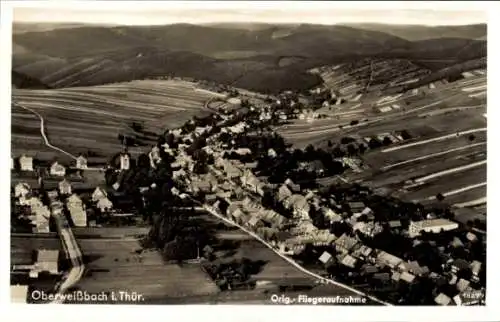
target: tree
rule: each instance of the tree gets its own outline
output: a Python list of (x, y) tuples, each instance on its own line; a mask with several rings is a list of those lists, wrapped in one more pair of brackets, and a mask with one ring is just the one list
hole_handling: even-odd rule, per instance
[(443, 194), (442, 193), (438, 193), (436, 196), (436, 199), (439, 201), (443, 201), (445, 198)]
[(343, 150), (338, 146), (336, 146), (332, 151), (333, 156), (337, 158), (345, 156), (345, 154)]
[(139, 168), (144, 168), (149, 169), (150, 163), (149, 157), (144, 153), (138, 157), (138, 161), (137, 163)]
[(358, 148), (359, 152), (361, 155), (365, 153), (367, 149), (366, 145), (362, 144), (360, 144)]
[(356, 141), (354, 140), (356, 139), (349, 137), (342, 137), (341, 140), (341, 144), (345, 144), (343, 145), (348, 144)]
[(347, 151), (349, 156), (353, 156), (356, 155), (357, 151), (356, 147), (352, 144), (349, 144), (347, 147)]
[(382, 143), (377, 139), (376, 138), (372, 138), (371, 140), (370, 138), (369, 145), (370, 149), (374, 149), (378, 148), (382, 146)]
[(382, 144), (385, 146), (391, 145), (393, 143), (391, 139), (387, 136), (385, 137), (384, 138)]
[(402, 130), (401, 133), (401, 137), (405, 140), (411, 139), (411, 136), (407, 130)]
[(144, 126), (142, 122), (141, 123), (139, 122), (132, 122), (131, 127), (134, 131), (138, 132), (142, 132), (144, 130)]

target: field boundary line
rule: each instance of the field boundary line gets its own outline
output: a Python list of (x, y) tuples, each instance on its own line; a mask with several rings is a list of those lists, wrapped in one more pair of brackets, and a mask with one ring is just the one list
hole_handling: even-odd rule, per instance
[(479, 142), (481, 143), (476, 143), (469, 145), (456, 148), (454, 148), (444, 151), (430, 154), (415, 158), (403, 161), (386, 166), (382, 167), (381, 170), (385, 171), (393, 168), (399, 166), (431, 158), (447, 154), (449, 153), (463, 150), (482, 145), (486, 145), (486, 142)]
[(435, 178), (450, 174), (456, 173), (459, 172), (473, 168), (478, 167), (482, 165), (487, 164), (487, 160), (484, 160), (462, 166), (438, 172), (422, 177), (415, 179), (415, 182), (420, 183), (424, 183), (429, 180)]
[(485, 128), (478, 128), (464, 131), (445, 135), (438, 137), (420, 141), (415, 142), (390, 148), (385, 149), (380, 152), (384, 152), (383, 153), (395, 151), (411, 147), (425, 144), (433, 142), (445, 140), (451, 138), (462, 136), (468, 134), (479, 132), (487, 131), (487, 130), (486, 126)]
[(77, 157), (70, 153), (62, 149), (55, 146), (50, 143), (47, 136), (46, 137), (45, 129), (44, 118), (37, 112), (30, 108), (24, 106), (20, 104), (16, 103), (11, 103), (16, 106), (20, 107), (36, 115), (40, 120), (40, 131), (41, 135), (44, 140), (45, 145), (51, 148), (67, 155), (75, 160), (77, 159)]

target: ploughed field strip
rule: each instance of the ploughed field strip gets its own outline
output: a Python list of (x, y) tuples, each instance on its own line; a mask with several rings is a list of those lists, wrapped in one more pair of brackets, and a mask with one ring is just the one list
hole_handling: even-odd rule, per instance
[[(361, 173), (348, 170), (343, 176), (349, 181), (355, 181), (406, 200), (426, 203), (435, 201), (435, 195), (442, 193), (449, 204), (462, 206), (485, 197), (486, 189), (486, 97), (470, 95), (486, 91), (486, 73), (472, 73), (467, 78), (452, 82), (435, 82), (398, 95), (355, 95), (347, 96), (346, 103), (316, 110), (317, 114), (323, 114), (325, 118), (291, 120), (286, 124), (278, 127), (277, 131), (289, 142), (297, 148), (303, 148), (310, 144), (318, 148), (328, 149), (328, 142), (335, 144), (339, 143), (343, 137), (350, 137), (368, 146), (367, 139), (387, 135), (395, 135), (404, 130), (411, 134), (410, 139), (395, 141), (388, 146), (366, 151), (360, 158), (365, 164)], [(333, 89), (354, 84), (365, 83), (355, 79), (354, 75), (368, 73), (368, 63), (357, 66), (340, 65), (316, 70), (324, 78), (326, 86)], [(390, 110), (382, 112), (380, 107), (393, 106)], [(418, 184), (410, 182), (419, 178), (425, 178)], [(352, 72), (346, 72), (345, 68), (351, 68)]]
[(430, 70), (418, 66), (409, 61), (394, 59), (388, 60), (378, 59), (365, 59), (351, 63), (332, 66), (324, 66), (312, 71), (317, 73), (323, 78), (326, 88), (338, 89), (340, 93), (345, 94), (357, 100), (363, 96), (358, 97), (360, 91), (368, 90), (368, 93), (374, 91), (382, 89), (387, 86), (415, 82), (420, 78), (430, 73)]
[[(12, 101), (38, 112), (45, 120), (46, 133), (51, 143), (73, 154), (85, 152), (90, 148), (95, 152), (103, 154), (118, 148), (121, 143), (118, 139), (118, 134), (124, 132), (125, 128), (133, 122), (142, 122), (146, 131), (161, 133), (166, 127), (171, 128), (179, 126), (192, 117), (206, 115), (212, 111), (205, 108), (205, 104), (213, 95), (205, 91), (196, 91), (192, 83), (180, 81), (134, 81), (130, 82), (92, 87), (51, 90), (13, 90)], [(12, 113), (13, 154), (38, 152), (43, 159), (61, 155), (33, 141), (35, 137), (40, 137), (40, 120), (32, 113), (13, 104)]]

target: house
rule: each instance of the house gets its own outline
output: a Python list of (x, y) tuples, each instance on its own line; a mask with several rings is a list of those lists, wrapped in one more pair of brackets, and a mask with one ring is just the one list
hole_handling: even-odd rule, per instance
[(333, 256), (329, 253), (326, 251), (319, 257), (319, 261), (326, 265), (332, 260)]
[(87, 217), (85, 209), (82, 201), (76, 194), (72, 194), (67, 200), (67, 207), (70, 213), (73, 222), (76, 227), (86, 227), (87, 225)]
[(350, 252), (358, 243), (358, 241), (354, 238), (347, 236), (349, 235), (344, 234), (336, 240), (334, 242), (336, 248), (339, 252), (346, 253)]
[(451, 264), (451, 271), (455, 273), (459, 271), (469, 269), (470, 267), (469, 263), (466, 260), (462, 259), (456, 259), (458, 260), (454, 260)]
[(379, 252), (376, 258), (376, 262), (380, 265), (383, 266), (387, 266), (391, 268), (395, 268), (396, 267), (403, 261), (402, 259), (384, 251), (379, 251)]
[(457, 285), (456, 283), (457, 289), (461, 292), (463, 292), (469, 287), (470, 283), (471, 282), (465, 279), (461, 278), (462, 279), (458, 280)]
[(355, 231), (359, 231), (364, 235), (372, 237), (382, 232), (383, 228), (380, 224), (371, 222), (366, 223), (364, 222), (358, 222), (353, 225), (353, 230)]
[(444, 294), (445, 293), (440, 293), (434, 300), (437, 304), (445, 306), (450, 305), (451, 301), (451, 298)]
[(119, 182), (115, 182), (112, 186), (112, 187), (115, 191), (119, 191), (117, 190), (120, 188), (120, 184)]
[(232, 178), (236, 178), (241, 177), (242, 173), (242, 171), (231, 163), (229, 162), (228, 161), (225, 165), (224, 170), (227, 176), (232, 179)]
[(31, 157), (29, 157), (23, 154), (19, 159), (19, 160), (21, 171), (34, 171), (33, 168), (33, 158)]
[(392, 229), (396, 229), (401, 228), (402, 225), (400, 220), (393, 220), (388, 222), (390, 228)]
[(361, 245), (361, 246), (353, 251), (352, 255), (359, 258), (363, 259), (367, 259), (370, 255), (372, 253), (373, 249), (365, 245)]
[(411, 238), (421, 235), (419, 234), (423, 231), (430, 233), (439, 233), (442, 231), (448, 231), (453, 230), (458, 228), (458, 223), (442, 218), (436, 219), (431, 219), (414, 222), (411, 222), (408, 230)]
[(247, 148), (239, 148), (234, 151), (234, 152), (239, 155), (241, 156), (248, 155), (252, 154), (252, 153), (251, 149)]
[(288, 209), (292, 209), (295, 216), (302, 218), (309, 218), (309, 213), (310, 207), (307, 201), (304, 197), (304, 196), (298, 194), (294, 194), (288, 198), (283, 201), (283, 203), (284, 207)]
[(353, 268), (355, 268), (355, 267), (357, 263), (357, 259), (347, 254), (348, 255), (344, 256), (340, 263), (346, 266)]
[(430, 273), (430, 271), (428, 267), (426, 266), (420, 266), (417, 261), (409, 261), (407, 264), (408, 271), (418, 276), (422, 276)]
[(301, 191), (300, 185), (293, 183), (294, 182), (290, 179), (286, 179), (284, 183), (286, 185), (290, 188), (291, 191), (296, 193)]
[(174, 180), (179, 180), (177, 179), (183, 178), (187, 176), (186, 171), (185, 173), (184, 169), (180, 169), (180, 170), (173, 171), (172, 176)]
[(463, 242), (457, 237), (455, 236), (451, 242), (450, 241), (450, 246), (454, 247), (455, 248), (459, 248), (464, 246)]
[(79, 169), (87, 169), (87, 159), (81, 154), (77, 157), (76, 162), (76, 168)]
[(193, 179), (191, 182), (191, 187), (193, 191), (201, 191), (206, 193), (210, 192), (211, 188), (211, 184), (205, 180), (199, 179)]
[(130, 168), (130, 154), (126, 152), (120, 154), (120, 169), (123, 170), (129, 170)]
[(292, 192), (290, 190), (287, 186), (288, 185), (282, 185), (278, 190), (276, 199), (280, 202), (282, 202), (286, 199), (292, 196)]
[(99, 187), (97, 187), (94, 191), (92, 195), (92, 201), (95, 202), (96, 202), (102, 199), (107, 198), (107, 193), (103, 188)]
[(30, 186), (26, 183), (21, 183), (23, 182), (19, 183), (15, 186), (15, 197), (18, 198), (23, 198), (27, 196), (30, 192), (31, 190)]
[(365, 204), (362, 202), (349, 202), (348, 205), (350, 209), (353, 213), (356, 213), (360, 212), (366, 208)]
[(48, 233), (50, 232), (49, 221), (51, 213), (47, 206), (43, 206), (36, 212), (35, 219), (35, 223), (34, 232), (39, 233)]
[(72, 192), (72, 187), (70, 182), (65, 179), (61, 180), (58, 185), (59, 189), (59, 194), (62, 195), (70, 195)]
[(321, 207), (322, 212), (325, 217), (330, 221), (330, 223), (342, 221), (342, 216), (341, 216), (333, 211), (333, 210), (327, 207)]
[(98, 207), (101, 211), (102, 212), (106, 212), (111, 210), (113, 206), (112, 202), (106, 197), (103, 198), (98, 200), (97, 205), (97, 209)]
[(59, 272), (58, 266), (59, 250), (38, 250), (37, 258), (37, 262), (35, 264), (35, 270), (38, 272), (47, 272), (51, 274), (58, 274)]
[(148, 155), (150, 160), (150, 164), (152, 168), (156, 168), (156, 166), (161, 160), (159, 147), (155, 145), (156, 146), (153, 146), (149, 154)]
[[(391, 278), (390, 274), (388, 273), (374, 273), (372, 278), (378, 280), (382, 282), (386, 282), (390, 280)], [(371, 266), (376, 270), (378, 269), (374, 266)]]
[(472, 242), (474, 242), (478, 240), (477, 236), (473, 233), (469, 232), (466, 235), (467, 240), (468, 240)]
[(410, 284), (415, 280), (415, 276), (413, 274), (406, 272), (402, 272), (400, 276), (400, 280), (402, 280)]
[(66, 174), (66, 170), (64, 166), (55, 161), (51, 166), (50, 169), (50, 175), (55, 176), (63, 176)]
[(365, 216), (371, 215), (373, 214), (373, 210), (371, 208), (367, 207), (366, 208), (365, 207), (361, 213), (361, 215), (367, 215)]
[(269, 148), (267, 153), (268, 157), (272, 158), (276, 158), (277, 156), (277, 154), (275, 150), (271, 148)]
[[(374, 274), (378, 272), (379, 270), (376, 266), (368, 264), (364, 264), (361, 269), (364, 273), (365, 275)], [(390, 278), (389, 276), (388, 280)]]
[(22, 303), (26, 304), (28, 299), (28, 285), (11, 285), (10, 288), (11, 298), (11, 302), (14, 303)]
[(248, 224), (250, 227), (257, 228), (262, 226), (262, 223), (261, 219), (255, 216), (252, 216), (248, 222)]
[(398, 282), (400, 280), (401, 274), (400, 272), (394, 271), (392, 275), (391, 274), (391, 279), (396, 282)]
[(478, 278), (482, 268), (482, 263), (476, 260), (475, 260), (470, 264), (470, 268), (472, 272), (473, 276), (473, 277)]
[(382, 106), (384, 107), (380, 107), (378, 108), (381, 113), (385, 113), (390, 111), (393, 109), (389, 106)]

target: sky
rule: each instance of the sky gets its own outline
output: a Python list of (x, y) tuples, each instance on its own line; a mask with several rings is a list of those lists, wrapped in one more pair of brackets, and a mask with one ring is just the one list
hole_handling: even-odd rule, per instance
[(321, 24), (354, 23), (422, 24), (427, 25), (458, 25), (487, 22), (487, 11), (478, 4), (482, 2), (464, 2), (421, 2), (353, 2), (287, 2), (285, 7), (282, 2), (260, 1), (251, 3), (243, 1), (239, 2), (196, 1), (188, 2), (171, 1), (167, 2), (105, 2), (89, 1), (68, 2), (53, 1), (33, 3), (24, 1), (16, 3), (13, 12), (13, 21), (18, 22), (36, 22), (55, 23), (59, 22), (105, 24), (140, 25), (153, 25), (179, 23), (192, 23), (196, 24), (209, 23), (240, 22), (275, 23), (314, 23)]

